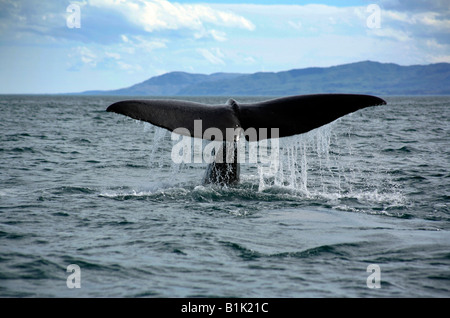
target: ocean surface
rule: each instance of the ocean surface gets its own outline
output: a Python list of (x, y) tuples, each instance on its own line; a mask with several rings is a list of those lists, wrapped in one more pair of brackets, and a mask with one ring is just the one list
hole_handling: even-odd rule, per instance
[[(201, 185), (207, 163), (174, 163), (172, 149), (180, 140), (172, 140), (171, 132), (104, 110), (112, 103), (124, 97), (86, 96), (0, 96), (0, 297), (394, 297), (450, 297), (450, 97), (385, 97), (388, 105), (363, 109), (307, 134), (280, 139), (278, 143), (256, 146), (275, 157), (260, 156), (259, 161), (241, 163), (241, 183), (236, 186), (225, 187)], [(226, 98), (187, 98), (211, 104), (226, 103)], [(265, 99), (261, 97), (237, 97), (236, 101), (247, 102)], [(78, 265), (74, 272), (68, 265)]]

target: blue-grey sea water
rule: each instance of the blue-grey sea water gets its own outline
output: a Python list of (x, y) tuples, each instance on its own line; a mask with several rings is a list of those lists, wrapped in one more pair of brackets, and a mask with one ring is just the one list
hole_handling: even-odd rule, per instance
[[(206, 163), (178, 164), (173, 161), (172, 148), (180, 140), (172, 140), (170, 132), (105, 110), (109, 104), (124, 98), (99, 96), (15, 96), (0, 97), (0, 297), (370, 297), (450, 297), (450, 97), (386, 97), (388, 105), (363, 109), (306, 134), (277, 140), (278, 155), (267, 162), (246, 162), (241, 165), (241, 182), (237, 186), (221, 187), (202, 184)], [(224, 97), (188, 98), (211, 104), (226, 103)], [(80, 276), (76, 277), (66, 268), (72, 264), (78, 265)], [(261, 97), (236, 97), (237, 101), (247, 102), (265, 99)]]

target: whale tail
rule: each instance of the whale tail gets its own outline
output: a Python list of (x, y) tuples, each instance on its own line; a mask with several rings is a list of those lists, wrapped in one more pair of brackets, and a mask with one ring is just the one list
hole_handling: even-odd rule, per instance
[[(106, 111), (117, 113), (161, 127), (182, 135), (218, 141), (222, 141), (226, 152), (226, 145), (232, 142), (234, 150), (238, 135), (243, 129), (245, 138), (249, 141), (257, 141), (270, 138), (286, 137), (307, 132), (314, 129), (327, 124), (345, 115), (366, 107), (387, 104), (383, 99), (369, 95), (347, 94), (318, 94), (314, 95), (302, 95), (279, 98), (253, 103), (239, 103), (231, 99), (226, 104), (218, 105), (208, 105), (190, 101), (167, 99), (133, 100), (120, 101), (109, 106)], [(205, 183), (231, 184), (239, 181), (239, 164), (235, 162), (221, 162), (215, 161), (208, 168)], [(216, 154), (216, 159), (222, 157)]]
[[(244, 130), (255, 129), (257, 134), (246, 135), (247, 140), (256, 141), (273, 137), (284, 137), (304, 133), (329, 123), (345, 115), (366, 107), (387, 104), (382, 98), (369, 95), (345, 94), (320, 94), (316, 95), (303, 95), (278, 98), (256, 103), (239, 103), (231, 99), (226, 104), (218, 105), (209, 105), (189, 101), (169, 99), (131, 100), (120, 101), (109, 106), (106, 111), (122, 114), (138, 120), (144, 121), (180, 134), (198, 138), (220, 140), (216, 134), (208, 133), (207, 129), (214, 128), (221, 132), (224, 139), (227, 134), (226, 130), (240, 128)], [(261, 128), (268, 129), (269, 135), (259, 133)], [(277, 129), (278, 136), (270, 135), (271, 129)], [(195, 121), (201, 121), (201, 127), (197, 126)]]

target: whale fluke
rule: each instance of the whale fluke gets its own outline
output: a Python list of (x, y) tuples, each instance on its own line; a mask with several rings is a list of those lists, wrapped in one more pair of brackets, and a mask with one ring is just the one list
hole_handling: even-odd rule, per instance
[[(329, 123), (345, 115), (366, 107), (387, 104), (384, 100), (378, 97), (368, 95), (346, 94), (320, 94), (316, 95), (303, 95), (278, 98), (256, 103), (239, 103), (230, 99), (227, 104), (217, 105), (210, 105), (182, 100), (166, 99), (128, 100), (117, 102), (108, 107), (107, 111), (122, 114), (172, 131), (178, 128), (185, 128), (185, 133), (179, 132), (193, 137), (209, 139), (203, 135), (207, 128), (218, 128), (226, 137), (226, 129), (231, 128), (235, 129), (239, 127), (243, 129), (254, 128), (258, 131), (259, 128), (279, 128), (279, 137), (284, 137), (304, 133)], [(194, 130), (194, 120), (202, 120), (201, 130)], [(270, 138), (270, 135), (266, 136), (258, 135), (257, 140)]]
[[(107, 111), (121, 114), (185, 135), (197, 138), (220, 140), (217, 135), (205, 134), (206, 129), (216, 128), (222, 133), (225, 149), (227, 143), (234, 142), (235, 146), (236, 139), (230, 139), (227, 129), (242, 129), (247, 140), (252, 141), (257, 141), (269, 138), (285, 137), (304, 133), (327, 124), (345, 115), (367, 107), (387, 104), (384, 100), (376, 96), (355, 94), (314, 94), (283, 97), (254, 103), (239, 103), (231, 98), (226, 104), (216, 105), (209, 105), (189, 101), (170, 99), (129, 100), (121, 101), (108, 106)], [(212, 164), (208, 167), (209, 175), (204, 179), (214, 183), (227, 184), (236, 182), (239, 178), (238, 162), (228, 163)], [(246, 134), (245, 131), (252, 128), (255, 134)], [(276, 135), (271, 135), (272, 128), (276, 130)], [(200, 127), (196, 126), (197, 120), (201, 120)], [(260, 133), (261, 128), (265, 128), (265, 134)], [(231, 177), (226, 177), (225, 172)]]

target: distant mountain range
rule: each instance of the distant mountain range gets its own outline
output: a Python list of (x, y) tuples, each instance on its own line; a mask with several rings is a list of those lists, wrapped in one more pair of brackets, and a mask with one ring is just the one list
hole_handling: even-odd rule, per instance
[(354, 63), (330, 67), (315, 67), (277, 72), (261, 72), (250, 74), (228, 73), (215, 73), (210, 75), (179, 72), (172, 72), (157, 76), (127, 88), (105, 91), (87, 91), (78, 94), (89, 95), (118, 95), (141, 96), (257, 96), (278, 96), (321, 93), (350, 93), (388, 95), (450, 95), (450, 63), (442, 63), (424, 65), (402, 66), (390, 63), (382, 63), (367, 61)]

